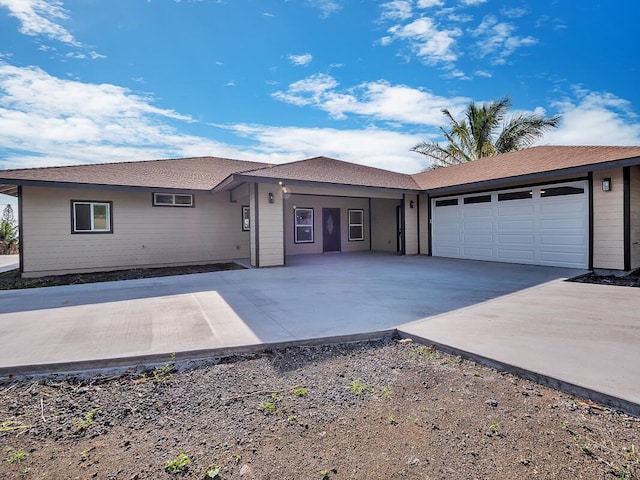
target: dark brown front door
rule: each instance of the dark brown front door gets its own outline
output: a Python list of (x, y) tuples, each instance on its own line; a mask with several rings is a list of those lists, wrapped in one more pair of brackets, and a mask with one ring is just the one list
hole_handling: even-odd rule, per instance
[(340, 213), (340, 209), (336, 208), (322, 208), (323, 228), (323, 252), (341, 251)]

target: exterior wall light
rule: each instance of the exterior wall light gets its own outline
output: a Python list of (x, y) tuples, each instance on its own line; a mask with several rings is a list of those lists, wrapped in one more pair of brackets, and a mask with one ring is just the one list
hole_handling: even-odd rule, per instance
[(414, 201), (412, 200), (411, 199), (409, 205), (411, 210), (412, 209), (414, 208)]
[(602, 191), (606, 192), (611, 191), (611, 186), (612, 188), (611, 182), (611, 178), (604, 178), (602, 181)]
[(272, 204), (274, 203), (274, 194), (271, 192), (269, 192), (268, 195), (268, 202)]

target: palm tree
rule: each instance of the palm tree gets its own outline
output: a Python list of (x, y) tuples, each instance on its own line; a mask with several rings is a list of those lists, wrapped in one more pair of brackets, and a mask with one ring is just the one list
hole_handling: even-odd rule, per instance
[(507, 112), (511, 106), (511, 99), (505, 98), (478, 106), (473, 100), (467, 107), (465, 114), (465, 119), (460, 122), (453, 118), (448, 109), (441, 110), (449, 121), (450, 130), (439, 127), (448, 144), (443, 146), (435, 142), (420, 142), (410, 150), (430, 157), (433, 161), (433, 168), (463, 163), (486, 157), (530, 147), (536, 140), (549, 130), (558, 126), (561, 119), (559, 115), (550, 117), (529, 113), (516, 115), (505, 121)]

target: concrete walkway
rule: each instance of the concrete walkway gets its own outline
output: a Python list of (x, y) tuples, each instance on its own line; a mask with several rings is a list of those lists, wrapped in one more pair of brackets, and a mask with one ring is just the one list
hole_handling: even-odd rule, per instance
[(557, 280), (465, 308), (442, 314), (398, 327), (400, 334), (444, 347), (507, 370), (518, 372), (541, 383), (562, 389), (640, 415), (640, 330), (640, 289), (636, 288), (574, 283)]
[(562, 279), (582, 272), (567, 269), (422, 257), (407, 257), (368, 253), (291, 257), (286, 268), (255, 269), (105, 283), (0, 292), (0, 329), (3, 347), (0, 351), (0, 376), (12, 373), (73, 369), (166, 359), (172, 352), (184, 357), (210, 354), (333, 337), (370, 336), (376, 332), (389, 332), (399, 328), (400, 333), (493, 359), (501, 365), (511, 365), (610, 394), (640, 404), (640, 372), (638, 368), (640, 318), (633, 318), (640, 301), (640, 289), (563, 283)]

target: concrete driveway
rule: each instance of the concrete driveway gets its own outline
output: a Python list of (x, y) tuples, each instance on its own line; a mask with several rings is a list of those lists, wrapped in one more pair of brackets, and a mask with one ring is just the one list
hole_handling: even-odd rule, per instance
[[(621, 316), (618, 311), (634, 311), (640, 303), (639, 291), (627, 289), (607, 305), (606, 312), (589, 307), (620, 288), (576, 284), (574, 296), (564, 293), (562, 279), (582, 272), (557, 268), (446, 259), (420, 256), (404, 257), (366, 252), (361, 254), (333, 254), (290, 257), (287, 267), (233, 271), (83, 285), (0, 292), (0, 325), (3, 347), (0, 351), (0, 374), (49, 369), (54, 363), (59, 368), (75, 368), (74, 362), (86, 362), (84, 366), (101, 365), (106, 358), (110, 364), (186, 352), (196, 355), (211, 351), (352, 335), (370, 336), (374, 332), (397, 329), (409, 335), (491, 358), (503, 364), (527, 367), (538, 356), (544, 354), (548, 365), (574, 363), (574, 370), (589, 369), (585, 361), (605, 357), (612, 370), (600, 369), (597, 374), (633, 384), (635, 400), (640, 404), (640, 376), (632, 366), (638, 364), (638, 321)], [(616, 377), (615, 366), (621, 366), (631, 377)], [(576, 342), (581, 335), (602, 341)], [(596, 331), (586, 329), (586, 325), (600, 325)], [(611, 340), (603, 341), (615, 330)], [(629, 355), (619, 355), (627, 348)]]

